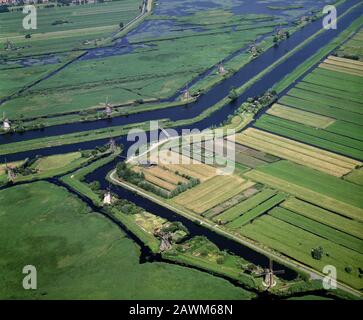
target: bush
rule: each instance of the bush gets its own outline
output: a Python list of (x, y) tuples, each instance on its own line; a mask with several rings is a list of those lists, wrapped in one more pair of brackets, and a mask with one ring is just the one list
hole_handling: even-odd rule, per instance
[(311, 253), (313, 258), (317, 260), (321, 260), (324, 252), (322, 247), (320, 245), (319, 247), (312, 249)]
[(345, 266), (345, 271), (350, 274), (351, 272), (352, 274), (353, 268), (351, 266), (347, 266), (346, 268)]

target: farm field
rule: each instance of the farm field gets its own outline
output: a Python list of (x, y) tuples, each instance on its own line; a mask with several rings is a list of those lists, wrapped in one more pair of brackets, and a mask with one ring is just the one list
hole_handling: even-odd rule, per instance
[(276, 191), (271, 189), (266, 189), (248, 199), (227, 210), (221, 214), (215, 217), (214, 220), (218, 221), (223, 224), (230, 222), (236, 219), (250, 210), (254, 208), (263, 202), (273, 197), (276, 193)]
[(363, 112), (362, 92), (363, 62), (330, 56), (320, 66), (313, 71), (279, 100), (279, 104), (274, 106), (256, 122), (255, 127), (327, 150), (359, 160), (363, 160), (363, 132), (362, 128)]
[[(15, 11), (3, 14), (0, 24), (0, 41), (1, 49), (0, 53), (5, 54), (7, 58), (16, 58), (53, 52), (70, 50), (74, 48), (82, 48), (83, 42), (87, 40), (91, 42), (109, 35), (111, 33), (118, 30), (121, 22), (125, 24), (139, 14), (139, 6), (142, 2), (138, 0), (123, 0), (104, 3), (90, 4), (75, 6), (67, 6), (46, 8), (39, 5), (37, 19), (37, 29), (29, 31), (24, 29), (21, 22), (24, 16), (21, 11)], [(14, 47), (19, 47), (22, 49), (5, 51), (3, 46), (6, 41), (10, 41)], [(29, 39), (25, 39), (24, 36), (29, 33), (33, 36)]]
[(336, 120), (331, 118), (304, 111), (292, 108), (277, 104), (274, 104), (271, 108), (267, 110), (267, 114), (288, 120), (294, 121), (302, 124), (306, 124), (312, 127), (322, 129), (326, 128), (334, 123)]
[[(321, 270), (327, 265), (334, 265), (337, 269), (337, 276), (339, 280), (348, 284), (357, 289), (361, 289), (363, 284), (361, 276), (361, 267), (363, 260), (363, 255), (312, 233), (304, 230), (300, 227), (293, 226), (291, 224), (276, 218), (268, 214), (259, 218), (239, 229), (239, 232), (245, 236), (268, 246), (294, 259), (312, 267), (317, 270)], [(312, 255), (312, 250), (321, 247), (323, 252), (321, 259), (314, 259)]]
[(363, 31), (361, 30), (355, 34), (349, 41), (341, 46), (337, 51), (337, 55), (338, 57), (347, 58), (352, 58), (356, 59), (360, 61), (363, 61)]
[(178, 204), (189, 209), (196, 213), (201, 214), (219, 204), (229, 199), (254, 185), (254, 183), (235, 176), (217, 176), (185, 192), (172, 200)]
[(318, 222), (305, 217), (283, 208), (277, 207), (268, 212), (271, 216), (307, 231), (313, 234), (319, 235), (321, 237), (350, 249), (359, 252), (361, 255), (363, 252), (363, 240), (359, 239)]
[(333, 211), (329, 211), (322, 208), (317, 205), (314, 205), (303, 201), (296, 198), (291, 198), (281, 204), (281, 208), (282, 207), (299, 214), (308, 218), (324, 224), (333, 228), (341, 231), (361, 239), (363, 239), (363, 226), (362, 222), (356, 221), (337, 214)]
[(228, 224), (227, 223), (227, 227), (233, 229), (237, 229), (244, 226), (245, 225), (252, 222), (260, 216), (267, 212), (269, 210), (273, 208), (286, 199), (286, 195), (284, 194), (278, 194), (263, 202), (252, 209), (243, 214), (239, 217)]
[(281, 157), (299, 164), (307, 166), (335, 176), (340, 177), (349, 173), (356, 167), (362, 165), (362, 163), (333, 153), (321, 150), (317, 148), (288, 139), (260, 130), (249, 128), (236, 136), (236, 142), (262, 151), (268, 153)]
[[(93, 212), (83, 203), (64, 189), (45, 182), (37, 182), (0, 190), (0, 201), (3, 209), (0, 219), (0, 238), (3, 249), (1, 268), (5, 283), (0, 288), (0, 298), (5, 299), (163, 299), (182, 299), (187, 296), (196, 299), (250, 299), (253, 295), (247, 291), (236, 287), (226, 281), (198, 271), (179, 266), (162, 263), (139, 264), (140, 249), (118, 228), (100, 215)], [(20, 285), (24, 276), (20, 270), (31, 261), (35, 265), (39, 276), (38, 283), (38, 290), (26, 290)], [(141, 282), (139, 281), (141, 273), (146, 278)], [(178, 286), (179, 290), (173, 290), (174, 286)]]
[(362, 187), (312, 169), (286, 161), (279, 162), (258, 168), (245, 174), (248, 178), (285, 192), (289, 193), (297, 197), (310, 203), (315, 204), (321, 207), (335, 212), (352, 219), (363, 222), (363, 189)]

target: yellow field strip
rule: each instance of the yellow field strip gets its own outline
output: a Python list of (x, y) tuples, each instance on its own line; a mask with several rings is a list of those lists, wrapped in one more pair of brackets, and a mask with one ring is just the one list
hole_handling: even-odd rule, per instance
[(334, 61), (344, 62), (363, 67), (363, 62), (361, 61), (360, 61), (349, 59), (338, 57), (333, 56), (329, 56), (328, 59)]
[(355, 70), (342, 67), (335, 66), (331, 64), (323, 63), (319, 65), (319, 67), (325, 69), (333, 71), (340, 72), (352, 75), (359, 76), (363, 77), (363, 72), (362, 72)]
[(316, 128), (324, 129), (333, 124), (336, 120), (332, 118), (320, 115), (305, 111), (294, 108), (289, 107), (275, 103), (267, 112), (268, 114), (273, 115), (278, 117), (306, 125)]
[(339, 61), (332, 59), (329, 58), (325, 60), (324, 63), (330, 64), (334, 66), (341, 67), (358, 71), (362, 72), (363, 70), (363, 66), (351, 63), (352, 62), (349, 62), (354, 60), (343, 61)]
[(236, 135), (236, 142), (271, 154), (294, 162), (299, 164), (304, 165), (335, 176), (340, 177), (347, 174), (353, 170), (356, 166), (360, 166), (362, 163), (348, 158), (301, 143), (253, 128), (249, 128), (240, 134)]

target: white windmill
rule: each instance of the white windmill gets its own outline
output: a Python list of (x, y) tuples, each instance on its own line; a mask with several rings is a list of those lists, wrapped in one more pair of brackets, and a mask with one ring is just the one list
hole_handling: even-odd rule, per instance
[(100, 103), (104, 106), (106, 115), (109, 116), (111, 116), (112, 112), (112, 103), (111, 105), (108, 101), (109, 99), (108, 95), (106, 98), (106, 102), (104, 103)]
[(184, 91), (182, 91), (182, 99), (183, 101), (187, 101), (192, 99), (192, 97), (190, 93), (188, 85), (187, 85)]
[(4, 131), (9, 131), (11, 128), (11, 124), (9, 120), (9, 118), (8, 120), (5, 116), (5, 113), (3, 113), (3, 120), (2, 118), (3, 123), (2, 127)]

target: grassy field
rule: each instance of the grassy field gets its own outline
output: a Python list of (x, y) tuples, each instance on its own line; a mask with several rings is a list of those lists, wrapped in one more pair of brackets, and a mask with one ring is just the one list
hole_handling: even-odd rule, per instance
[[(249, 299), (253, 296), (247, 291), (237, 288), (226, 281), (198, 271), (162, 263), (153, 263), (139, 264), (140, 249), (113, 224), (99, 215), (92, 212), (84, 204), (61, 188), (45, 182), (37, 182), (0, 191), (1, 214), (0, 219), (0, 238), (2, 245), (1, 273), (2, 281), (0, 295), (1, 299)], [(38, 290), (24, 290), (22, 286), (23, 277), (22, 268), (30, 264), (36, 266), (38, 277)]]
[[(236, 136), (236, 143), (242, 143), (248, 146), (289, 160), (299, 164), (304, 165), (329, 174), (340, 177), (347, 174), (362, 163), (330, 152), (324, 151), (306, 144), (303, 144), (290, 139), (284, 138), (277, 135), (253, 128), (249, 128)], [(264, 125), (264, 117), (272, 117), (264, 115), (255, 126), (265, 129), (270, 128)], [(284, 121), (277, 118), (279, 122)]]
[(359, 61), (363, 61), (363, 31), (361, 30), (350, 40), (342, 46), (337, 51), (337, 55), (340, 57), (355, 57), (359, 59)]
[(248, 211), (244, 213), (239, 217), (231, 222), (227, 224), (227, 227), (233, 229), (238, 229), (252, 222), (259, 217), (282, 202), (286, 199), (286, 195), (281, 193), (275, 195), (269, 199), (259, 204), (255, 207)]
[(363, 168), (362, 168), (352, 171), (351, 173), (344, 177), (344, 179), (350, 182), (356, 183), (357, 184), (363, 186)]
[(303, 216), (321, 223), (325, 225), (341, 231), (361, 239), (363, 239), (363, 223), (349, 219), (333, 212), (334, 211), (329, 211), (322, 208), (303, 201), (295, 198), (291, 198), (281, 204), (282, 207), (299, 214)]
[(280, 207), (276, 207), (269, 212), (270, 215), (282, 221), (283, 221), (307, 231), (313, 234), (319, 235), (321, 237), (350, 249), (354, 250), (361, 254), (363, 253), (363, 240), (359, 239), (321, 223)]
[(221, 250), (211, 242), (209, 240), (202, 237), (195, 237), (190, 240), (182, 244), (175, 246), (172, 251), (167, 252), (163, 254), (163, 257), (175, 261), (188, 265), (193, 265), (209, 271), (216, 274), (220, 274), (236, 280), (248, 288), (262, 288), (262, 281), (249, 275), (244, 272), (245, 268), (249, 265), (249, 262), (238, 256), (233, 255)]
[[(268, 115), (264, 115), (258, 121), (255, 126), (260, 129), (266, 130), (273, 133), (285, 136), (303, 143), (307, 143), (317, 147), (316, 150), (323, 149), (349, 157), (356, 159), (363, 160), (363, 138), (360, 137), (361, 140), (349, 137), (350, 133), (346, 135), (340, 134), (326, 130), (318, 130), (302, 124)], [(354, 134), (361, 135), (361, 130), (356, 130)], [(349, 124), (345, 127), (349, 128)]]
[(363, 188), (359, 186), (337, 178), (309, 168), (294, 164), (287, 161), (281, 161), (276, 163), (263, 166), (245, 174), (248, 178), (285, 192), (289, 193), (301, 199), (326, 209), (331, 210), (349, 218), (354, 219), (363, 223)]
[(223, 224), (230, 222), (236, 219), (250, 210), (254, 208), (263, 202), (269, 199), (275, 195), (277, 191), (270, 189), (265, 189), (260, 192), (252, 197), (246, 200), (241, 202), (235, 206), (227, 210), (214, 218), (215, 221), (219, 221)]
[[(82, 47), (83, 41), (93, 41), (97, 38), (108, 36), (111, 33), (118, 30), (120, 22), (126, 23), (131, 20), (139, 14), (139, 6), (142, 2), (138, 0), (122, 0), (104, 3), (46, 8), (39, 6), (37, 11), (37, 29), (29, 31), (23, 29), (21, 22), (25, 16), (20, 12), (15, 11), (3, 14), (0, 24), (0, 44), (3, 44), (7, 39), (13, 43), (16, 47), (26, 47), (19, 50), (13, 51), (5, 51), (1, 45), (1, 53), (5, 53), (7, 57), (15, 57), (53, 52), (59, 50), (70, 50), (76, 47)], [(29, 33), (33, 36), (29, 39), (25, 39), (24, 36)]]
[[(316, 269), (321, 272), (326, 265), (334, 265), (337, 269), (337, 274), (338, 280), (342, 281), (355, 288), (361, 289), (363, 285), (363, 279), (359, 277), (359, 269), (363, 262), (363, 255), (325, 239), (312, 233), (273, 217), (269, 215), (265, 215), (255, 220), (252, 224), (248, 224), (240, 229), (241, 234), (270, 247), (292, 258)], [(323, 248), (323, 255), (321, 260), (314, 259), (311, 254), (311, 250), (320, 246)], [(347, 272), (345, 268), (351, 268), (352, 272)]]
[(174, 202), (195, 212), (196, 213), (200, 214), (229, 199), (241, 192), (251, 187), (254, 184), (236, 176), (217, 176), (185, 192), (173, 199)]

